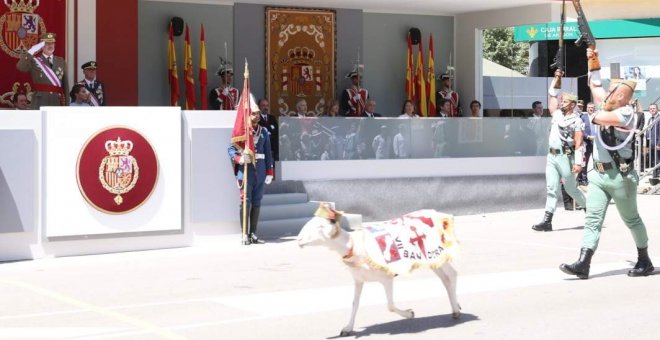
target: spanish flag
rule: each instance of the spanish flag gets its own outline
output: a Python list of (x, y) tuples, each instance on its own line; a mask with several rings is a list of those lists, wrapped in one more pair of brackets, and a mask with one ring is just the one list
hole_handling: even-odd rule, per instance
[(255, 149), (254, 140), (252, 134), (253, 130), (251, 122), (251, 118), (252, 106), (256, 105), (256, 103), (251, 103), (250, 87), (248, 66), (246, 60), (244, 75), (244, 84), (239, 101), (234, 125), (231, 137), (231, 143), (244, 153), (248, 153), (254, 156)]
[(168, 79), (170, 86), (170, 106), (178, 106), (179, 97), (180, 95), (178, 78), (178, 74), (176, 62), (176, 57), (174, 44), (173, 31), (172, 24), (170, 23), (169, 33), (168, 52)]
[(194, 110), (196, 106), (195, 105), (195, 94), (193, 73), (192, 56), (192, 51), (190, 41), (189, 32), (189, 28), (186, 23), (185, 37), (184, 52), (184, 60), (185, 68), (184, 66), (186, 98), (184, 108), (187, 110)]
[(408, 33), (407, 44), (407, 53), (406, 76), (406, 85), (405, 83), (406, 98), (409, 100), (414, 100), (415, 96), (415, 82), (413, 70), (413, 58), (412, 45), (412, 41), (410, 33)]
[(428, 115), (432, 117), (436, 116), (437, 112), (436, 107), (436, 95), (435, 97), (436, 89), (436, 85), (434, 67), (434, 56), (433, 39), (431, 33), (429, 43), (429, 59), (428, 70), (427, 87), (427, 91), (429, 102), (428, 111)]
[(427, 104), (426, 86), (424, 70), (423, 49), (423, 44), (420, 40), (419, 45), (417, 64), (416, 79), (416, 88), (418, 107), (419, 112), (420, 116), (428, 117)]
[(200, 110), (208, 110), (207, 86), (208, 82), (207, 75), (206, 50), (205, 45), (205, 40), (204, 27), (202, 23), (201, 27), (200, 44), (200, 56), (199, 73), (198, 77), (200, 85), (200, 93), (201, 105)]

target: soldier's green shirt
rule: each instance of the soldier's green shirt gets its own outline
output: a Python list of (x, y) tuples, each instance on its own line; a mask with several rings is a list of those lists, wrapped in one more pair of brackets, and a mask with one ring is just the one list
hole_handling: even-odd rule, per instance
[(584, 130), (584, 124), (579, 115), (574, 112), (566, 115), (565, 116), (561, 110), (555, 110), (552, 115), (551, 128), (549, 138), (549, 147), (557, 149), (563, 150), (562, 135), (566, 135), (565, 139), (569, 146), (575, 146), (574, 138), (575, 132)]
[[(623, 126), (614, 128), (616, 140), (616, 145), (622, 145), (622, 148), (618, 150), (618, 151), (622, 159), (631, 159), (633, 155), (633, 142), (635, 138), (636, 116), (631, 106), (624, 106), (613, 111), (617, 116), (620, 122)], [(599, 162), (608, 163), (613, 161), (606, 147), (608, 145), (604, 142), (601, 134), (604, 129), (610, 128), (594, 124), (596, 139), (594, 144), (593, 159)]]

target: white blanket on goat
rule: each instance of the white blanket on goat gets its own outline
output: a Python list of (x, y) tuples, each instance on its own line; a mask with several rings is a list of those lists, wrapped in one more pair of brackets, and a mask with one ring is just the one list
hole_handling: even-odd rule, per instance
[(363, 245), (367, 255), (367, 263), (370, 267), (382, 270), (394, 275), (407, 273), (418, 268), (438, 268), (451, 259), (458, 245), (454, 235), (453, 224), (453, 216), (432, 210), (419, 210), (388, 221), (363, 223)]

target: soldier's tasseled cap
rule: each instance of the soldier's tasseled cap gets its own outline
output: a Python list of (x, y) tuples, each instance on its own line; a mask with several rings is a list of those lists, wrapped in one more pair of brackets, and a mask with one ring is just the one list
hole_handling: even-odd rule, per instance
[(89, 61), (81, 65), (81, 69), (85, 70), (86, 69), (97, 69), (97, 65), (96, 61)]
[(56, 34), (54, 33), (45, 33), (40, 36), (40, 40), (47, 43), (55, 43), (56, 41)]
[(562, 100), (568, 100), (576, 103), (577, 105), (578, 99), (577, 95), (572, 93), (566, 92), (562, 94)]
[(452, 79), (453, 77), (448, 73), (444, 73), (440, 75), (440, 80)]
[(634, 91), (637, 84), (638, 83), (634, 80), (615, 79), (611, 79), (611, 83), (614, 84), (621, 84), (626, 86), (630, 88), (631, 92)]
[(216, 74), (219, 76), (221, 76), (227, 73), (228, 73), (231, 75), (235, 74), (234, 73), (233, 68), (227, 67), (225, 66), (221, 66), (218, 70)]
[(353, 70), (353, 71), (348, 72), (345, 77), (347, 79), (354, 78), (352, 77), (357, 77), (358, 75), (358, 74), (357, 70)]

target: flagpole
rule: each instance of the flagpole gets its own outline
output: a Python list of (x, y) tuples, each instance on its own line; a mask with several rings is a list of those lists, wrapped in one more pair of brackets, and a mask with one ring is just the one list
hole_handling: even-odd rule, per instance
[[(243, 239), (247, 238), (247, 204), (248, 174), (248, 162), (244, 160), (243, 179), (243, 203), (242, 205), (243, 209), (242, 213), (243, 217), (242, 221), (243, 221), (242, 229), (243, 235)], [(244, 124), (245, 130), (244, 135), (245, 137), (244, 150), (248, 148), (248, 143), (251, 124), (250, 115), (244, 115)], [(243, 110), (251, 110), (249, 102), (250, 102), (250, 93), (243, 93), (243, 97), (244, 102), (242, 106)], [(245, 82), (249, 82), (249, 73), (248, 68), (247, 57), (245, 61), (244, 80)], [(226, 46), (225, 51), (226, 53)]]

